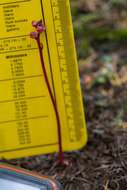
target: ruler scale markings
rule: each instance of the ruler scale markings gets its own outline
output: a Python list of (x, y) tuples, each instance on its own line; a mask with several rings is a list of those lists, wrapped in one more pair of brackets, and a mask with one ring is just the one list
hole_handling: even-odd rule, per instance
[[(61, 27), (60, 25), (59, 28), (58, 27), (56, 31), (55, 22), (54, 24), (55, 19), (53, 18), (56, 18), (56, 15), (54, 15), (54, 11), (53, 8), (54, 8), (52, 4), (51, 0), (50, 0), (52, 15), (53, 23), (55, 35), (55, 39), (57, 47), (57, 55), (59, 55), (59, 48), (58, 50), (60, 44), (61, 46), (61, 43), (58, 44), (57, 39), (57, 35), (60, 34), (61, 34), (61, 30), (62, 32)], [(64, 105), (65, 106), (64, 90), (63, 85), (62, 84), (62, 91), (63, 95)], [(68, 134), (70, 141), (71, 139), (71, 137), (68, 129)], [(67, 116), (67, 113), (65, 108), (65, 110), (66, 118), (68, 124)], [(60, 60), (58, 60), (59, 69), (60, 71)], [(62, 77), (60, 73), (60, 78), (62, 83)], [(58, 33), (56, 33), (57, 30)], [(63, 46), (63, 43), (62, 44)]]
[[(82, 136), (82, 133), (80, 129), (83, 129), (84, 127), (83, 113), (83, 109), (81, 110), (82, 105), (81, 104), (81, 92), (79, 87), (77, 86), (80, 84), (79, 81), (79, 77), (77, 71), (78, 70), (76, 58), (74, 55), (75, 55), (74, 49), (71, 48), (74, 43), (74, 39), (72, 33), (72, 24), (70, 19), (69, 21), (70, 15), (70, 10), (69, 1), (67, 0), (66, 3), (62, 3), (62, 0), (58, 0), (60, 9), (60, 16), (62, 24), (62, 25), (66, 27), (62, 27), (64, 38), (64, 43), (66, 55), (66, 59), (67, 59), (65, 72), (67, 71), (69, 82), (69, 88), (70, 92), (71, 102), (73, 117), (74, 125), (75, 129), (76, 139), (79, 142)], [(69, 31), (70, 31), (70, 35), (66, 32)], [(68, 30), (65, 29), (68, 28)]]
[(55, 10), (54, 23), (56, 22), (56, 26), (55, 30), (58, 42), (56, 42), (57, 44), (59, 55), (59, 61), (61, 69), (62, 84), (63, 84), (65, 104), (66, 108), (66, 112), (68, 116), (68, 122), (70, 133), (70, 134), (72, 141), (80, 140), (81, 136), (81, 132), (80, 132), (79, 128), (83, 128), (84, 124), (81, 117), (79, 113), (81, 113), (82, 109), (78, 110), (78, 105), (81, 105), (80, 97), (81, 97), (79, 90), (80, 89), (76, 89), (76, 85), (79, 81), (78, 82), (78, 78), (76, 75), (75, 58), (74, 58), (69, 55), (73, 55), (73, 52), (71, 52), (71, 47), (69, 47), (69, 43), (71, 46), (73, 42), (72, 40), (69, 36), (66, 30), (66, 28), (71, 25), (68, 21), (69, 15), (66, 14), (69, 13), (67, 3), (64, 3), (60, 0), (52, 0), (52, 8)]
[(65, 108), (67, 117), (67, 122), (69, 131), (70, 141), (75, 142), (76, 140), (76, 135), (74, 127), (72, 111), (72, 105), (70, 101), (69, 104), (70, 105), (65, 105), (68, 104), (68, 99), (70, 99), (69, 83), (67, 71), (68, 68), (67, 67), (68, 62), (67, 61), (65, 51), (64, 36), (62, 26), (63, 26), (61, 20), (60, 9), (59, 2), (56, 0), (52, 0), (52, 7), (54, 15), (54, 21), (56, 37), (56, 41), (58, 52), (58, 56), (60, 69), (62, 82), (64, 97)]

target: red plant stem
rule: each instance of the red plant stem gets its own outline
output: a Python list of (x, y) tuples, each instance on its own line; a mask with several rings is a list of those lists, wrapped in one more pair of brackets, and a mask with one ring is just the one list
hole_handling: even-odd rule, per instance
[(51, 98), (52, 103), (54, 108), (55, 113), (57, 122), (58, 134), (59, 151), (59, 162), (62, 166), (64, 162), (64, 157), (62, 145), (62, 141), (61, 128), (60, 120), (58, 111), (56, 102), (53, 95), (50, 85), (48, 77), (46, 70), (45, 63), (44, 65), (43, 51), (42, 53), (43, 48), (41, 43), (40, 40), (40, 35), (38, 35), (37, 42), (38, 47), (39, 51), (40, 58), (43, 72), (44, 74), (45, 81), (48, 89), (49, 94)]

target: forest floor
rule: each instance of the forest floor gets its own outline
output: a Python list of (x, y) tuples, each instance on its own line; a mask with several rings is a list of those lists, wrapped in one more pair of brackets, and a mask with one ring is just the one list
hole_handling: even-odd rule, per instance
[(65, 153), (65, 158), (71, 163), (66, 167), (58, 167), (56, 163), (57, 163), (57, 155), (45, 155), (34, 157), (26, 158), (19, 160), (7, 161), (12, 164), (20, 166), (24, 168), (38, 172), (40, 174), (47, 175), (51, 176), (61, 182), (65, 190), (125, 190), (127, 186), (127, 116), (126, 118), (127, 110), (127, 83), (119, 86), (114, 86), (110, 84), (102, 85), (97, 86), (89, 89), (85, 89), (85, 103), (87, 123), (89, 138), (87, 146), (82, 149), (81, 151), (77, 151), (69, 153)]
[[(71, 163), (66, 167), (58, 167), (56, 163), (57, 157), (56, 155), (46, 155), (9, 161), (8, 162), (39, 173), (44, 175), (48, 175), (60, 181), (65, 190), (127, 190), (127, 74), (127, 42), (126, 38), (127, 34), (126, 30), (127, 22), (127, 15), (123, 14), (126, 10), (125, 6), (118, 10), (118, 6), (112, 9), (107, 6), (109, 6), (106, 1), (92, 0), (84, 2), (84, 0), (77, 1), (73, 0), (72, 2), (73, 12), (73, 16), (76, 38), (76, 43), (78, 52), (80, 76), (81, 80), (87, 123), (89, 137), (87, 146), (80, 151), (77, 151), (69, 153), (65, 153), (65, 158)], [(97, 11), (97, 7), (101, 7), (101, 10), (105, 9), (109, 11), (108, 14), (105, 14), (105, 18), (94, 17)], [(98, 28), (99, 34), (96, 31), (89, 36), (84, 32), (86, 28), (93, 30)], [(88, 18), (83, 25), (82, 18)], [(114, 12), (115, 23), (111, 18)], [(106, 31), (100, 31), (106, 25)], [(90, 20), (95, 18), (94, 22)], [(107, 31), (111, 29), (111, 33)], [(93, 4), (88, 3), (93, 1)], [(76, 29), (79, 28), (79, 33)], [(115, 0), (111, 2), (117, 2)], [(113, 37), (116, 35), (117, 33), (117, 37)]]

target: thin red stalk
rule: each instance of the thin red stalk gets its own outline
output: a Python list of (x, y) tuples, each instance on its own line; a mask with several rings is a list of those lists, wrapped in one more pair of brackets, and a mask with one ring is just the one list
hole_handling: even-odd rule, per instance
[(51, 98), (52, 103), (54, 108), (55, 113), (57, 122), (58, 135), (59, 151), (59, 160), (60, 164), (63, 164), (64, 162), (64, 158), (62, 145), (62, 141), (61, 128), (60, 120), (58, 111), (56, 102), (51, 89), (48, 77), (46, 70), (45, 64), (44, 61), (42, 49), (43, 49), (42, 45), (40, 41), (40, 36), (39, 34), (37, 39), (36, 39), (37, 41), (39, 52), (41, 62), (42, 68), (44, 75), (45, 80), (48, 90), (49, 94)]

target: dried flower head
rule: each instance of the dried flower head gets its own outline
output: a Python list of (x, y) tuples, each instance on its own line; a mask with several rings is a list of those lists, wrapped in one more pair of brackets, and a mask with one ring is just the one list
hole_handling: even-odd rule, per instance
[(38, 33), (36, 32), (32, 32), (31, 31), (30, 36), (32, 39), (37, 39), (38, 37)]
[(42, 24), (42, 20), (38, 21), (39, 22), (35, 21), (32, 21), (32, 26), (35, 27), (37, 32), (39, 33), (43, 33), (46, 29), (44, 25)]
[(38, 22), (36, 21), (32, 21), (32, 26), (36, 28), (37, 28), (38, 24)]
[(37, 31), (38, 33), (42, 33), (47, 29), (42, 25), (43, 26), (38, 25), (37, 27)]

